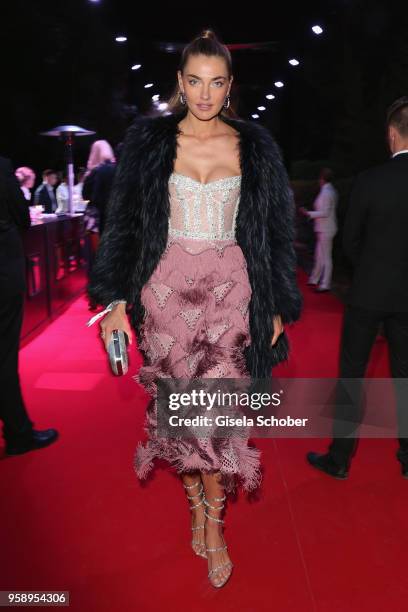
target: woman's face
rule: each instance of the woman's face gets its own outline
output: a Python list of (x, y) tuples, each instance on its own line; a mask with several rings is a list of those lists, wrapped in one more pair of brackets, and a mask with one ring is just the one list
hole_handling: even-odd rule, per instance
[(33, 188), (35, 181), (35, 174), (30, 174), (26, 175), (22, 184), (26, 187), (30, 189)]
[(221, 57), (213, 56), (198, 55), (190, 57), (182, 73), (178, 70), (178, 78), (180, 90), (184, 95), (188, 109), (198, 118), (205, 120), (211, 119), (221, 111), (226, 97), (229, 93), (233, 77), (229, 78), (226, 63)]

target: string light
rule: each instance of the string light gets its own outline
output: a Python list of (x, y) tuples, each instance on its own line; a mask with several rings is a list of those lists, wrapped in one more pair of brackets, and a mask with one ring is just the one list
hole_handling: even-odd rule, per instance
[[(316, 35), (320, 35), (323, 33), (323, 29), (320, 25), (316, 25), (312, 26), (312, 30)], [(300, 61), (296, 58), (292, 58), (287, 61), (291, 66), (296, 67), (300, 65)], [(281, 81), (277, 81), (273, 84), (278, 88), (283, 88), (285, 84)], [(266, 94), (266, 98), (269, 100), (274, 100), (276, 95), (271, 94)], [(255, 113), (250, 116), (255, 119), (259, 118), (259, 114)], [(258, 110), (263, 110), (265, 107), (257, 107)]]
[(141, 68), (141, 64), (134, 64), (131, 68), (131, 70), (135, 71), (136, 70), (140, 69)]
[(312, 31), (317, 35), (319, 35), (323, 33), (323, 30), (320, 25), (316, 25), (312, 27)]
[(122, 35), (121, 36), (117, 36), (115, 39), (115, 41), (120, 43), (125, 42), (127, 41), (127, 37)]

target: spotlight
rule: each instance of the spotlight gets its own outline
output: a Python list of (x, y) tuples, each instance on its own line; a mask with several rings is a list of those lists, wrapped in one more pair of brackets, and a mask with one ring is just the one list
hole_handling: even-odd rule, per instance
[(275, 87), (280, 88), (284, 87), (284, 83), (280, 81), (278, 81), (274, 83)]
[(127, 41), (127, 37), (125, 36), (117, 36), (115, 39), (116, 42), (121, 42), (119, 43), (125, 42)]
[(267, 94), (266, 97), (267, 99), (271, 100), (275, 99), (275, 95), (271, 94)]
[(293, 66), (298, 66), (300, 62), (296, 59), (294, 58), (289, 60), (289, 64)]
[(154, 101), (158, 101), (160, 99), (160, 95), (158, 94), (156, 94), (152, 96), (152, 100)]
[(259, 115), (255, 113), (251, 115), (253, 117), (251, 118), (258, 119), (259, 117)]
[(168, 103), (164, 102), (158, 105), (158, 109), (160, 110), (164, 110), (168, 108)]
[(265, 111), (266, 109), (267, 108), (263, 106), (259, 106), (256, 108), (260, 111)]
[(141, 64), (135, 64), (133, 65), (132, 65), (131, 69), (133, 70), (137, 70), (141, 68)]
[(317, 35), (319, 35), (323, 33), (323, 30), (320, 25), (316, 25), (312, 27), (312, 31)]
[(144, 88), (150, 88), (155, 84), (151, 83), (148, 83), (144, 85)]

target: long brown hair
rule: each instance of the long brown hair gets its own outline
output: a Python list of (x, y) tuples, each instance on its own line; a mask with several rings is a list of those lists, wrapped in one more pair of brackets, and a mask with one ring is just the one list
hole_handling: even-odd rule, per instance
[[(181, 57), (178, 69), (183, 72), (190, 56), (203, 55), (221, 57), (226, 63), (229, 79), (232, 74), (232, 58), (229, 50), (217, 37), (213, 30), (209, 29), (204, 29), (200, 34), (184, 47)], [(175, 114), (181, 114), (186, 111), (186, 106), (180, 102), (180, 90), (178, 80), (170, 97), (167, 101), (169, 111)], [(233, 100), (234, 89), (232, 84), (230, 92), (230, 105), (228, 109), (223, 107), (219, 113), (225, 116), (234, 118), (238, 116), (235, 110)]]

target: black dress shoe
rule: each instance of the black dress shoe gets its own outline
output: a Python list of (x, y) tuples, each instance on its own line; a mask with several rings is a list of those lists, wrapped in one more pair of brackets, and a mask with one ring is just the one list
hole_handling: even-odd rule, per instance
[(6, 440), (6, 455), (19, 455), (34, 450), (43, 448), (51, 444), (57, 440), (59, 434), (57, 430), (53, 429), (48, 429), (46, 430), (33, 430), (30, 437), (22, 442), (8, 443)]
[(333, 460), (329, 454), (320, 454), (313, 452), (309, 452), (307, 455), (307, 459), (310, 465), (316, 468), (337, 479), (346, 479), (348, 476), (347, 466), (338, 466)]

